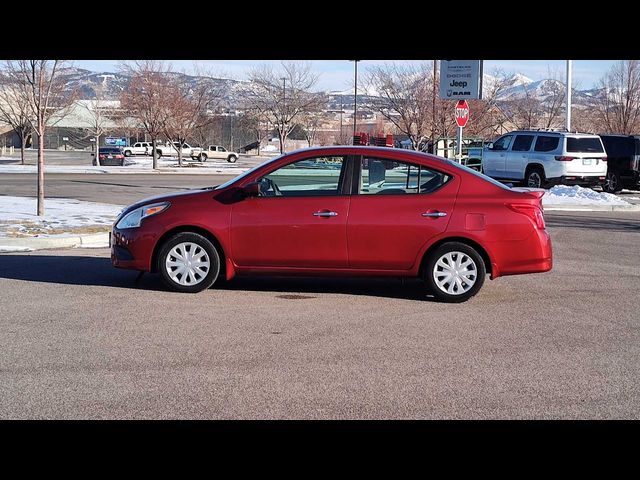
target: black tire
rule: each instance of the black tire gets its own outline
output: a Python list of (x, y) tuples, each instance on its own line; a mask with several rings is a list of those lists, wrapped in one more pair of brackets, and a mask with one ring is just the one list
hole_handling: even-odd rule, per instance
[(622, 182), (620, 176), (619, 172), (608, 172), (606, 177), (605, 184), (603, 188), (606, 192), (611, 193), (615, 193), (620, 192), (623, 188)]
[(156, 150), (156, 158), (158, 159), (162, 157), (162, 152), (160, 150)]
[(539, 167), (535, 166), (528, 169), (527, 170), (524, 181), (524, 186), (532, 188), (545, 188), (546, 180), (543, 169)]
[[(217, 281), (220, 271), (220, 256), (215, 246), (205, 237), (199, 234), (188, 232), (183, 232), (175, 235), (166, 240), (160, 248), (156, 266), (159, 273), (164, 284), (168, 289), (179, 292), (188, 293), (196, 293), (210, 288)], [(173, 280), (170, 276), (165, 266), (167, 257), (175, 246), (185, 242), (196, 245), (205, 251), (209, 258), (210, 266), (204, 278), (193, 285), (182, 285)]]
[[(476, 294), (481, 288), (484, 282), (486, 274), (486, 267), (483, 259), (479, 253), (473, 248), (466, 244), (458, 242), (448, 242), (441, 245), (434, 250), (425, 261), (423, 272), (423, 278), (427, 286), (429, 292), (433, 294), (436, 299), (443, 302), (452, 303), (458, 303), (465, 302)], [(438, 261), (445, 255), (449, 254), (450, 252), (456, 261), (459, 253), (464, 254), (475, 264), (476, 270), (475, 278), (468, 278), (475, 282), (468, 290), (461, 293), (455, 293), (451, 294), (444, 291), (437, 285), (435, 268)], [(448, 288), (448, 284), (444, 282), (444, 287)], [(463, 280), (460, 285), (466, 286)], [(458, 285), (453, 287), (459, 289)]]
[(202, 163), (206, 162), (208, 158), (206, 154), (202, 153), (201, 153), (199, 157), (199, 161)]
[(130, 157), (131, 155), (131, 151), (129, 150), (125, 150), (124, 152), (124, 156), (126, 157)]
[(237, 157), (234, 155), (230, 155), (227, 159), (228, 162), (231, 163), (235, 163), (237, 161)]

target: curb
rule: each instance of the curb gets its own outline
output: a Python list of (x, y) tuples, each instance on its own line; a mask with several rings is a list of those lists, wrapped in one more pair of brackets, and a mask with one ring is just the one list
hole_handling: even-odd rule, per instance
[(81, 247), (88, 248), (107, 248), (109, 240), (109, 232), (98, 233), (79, 235), (71, 235), (63, 234), (46, 237), (26, 237), (14, 238), (4, 237), (0, 238), (0, 245), (4, 247), (13, 247), (26, 248), (33, 250)]
[(640, 211), (640, 205), (628, 205), (630, 206), (622, 205), (566, 205), (547, 206), (543, 205), (544, 212), (553, 211), (598, 211), (621, 212), (635, 212)]

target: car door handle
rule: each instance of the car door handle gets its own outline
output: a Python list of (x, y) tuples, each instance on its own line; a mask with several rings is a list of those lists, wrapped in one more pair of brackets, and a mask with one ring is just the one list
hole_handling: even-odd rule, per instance
[(428, 212), (422, 213), (422, 216), (425, 217), (436, 217), (434, 218), (444, 217), (448, 214), (447, 213), (438, 211), (432, 211)]
[(338, 215), (338, 213), (333, 211), (319, 211), (313, 213), (313, 216), (322, 217), (334, 217)]

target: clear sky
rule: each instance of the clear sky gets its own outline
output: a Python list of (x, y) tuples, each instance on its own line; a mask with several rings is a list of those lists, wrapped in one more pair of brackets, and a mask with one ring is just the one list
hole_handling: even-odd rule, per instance
[[(564, 60), (484, 60), (484, 73), (490, 73), (497, 68), (507, 73), (519, 73), (535, 80), (548, 78), (551, 71), (559, 80), (564, 80), (566, 64)], [(170, 62), (176, 70), (182, 70), (188, 73), (192, 72), (195, 64), (210, 71), (217, 76), (242, 80), (246, 79), (248, 71), (256, 65), (264, 63), (279, 63), (279, 61), (252, 60), (201, 60), (195, 61), (179, 60)], [(344, 90), (353, 86), (354, 63), (346, 60), (312, 60), (311, 64), (313, 69), (320, 74), (318, 85), (318, 90)], [(616, 61), (612, 60), (573, 60), (573, 87), (579, 89), (591, 89), (603, 75)], [(75, 60), (75, 66), (89, 70), (106, 72), (117, 70), (118, 60)], [(358, 65), (359, 72), (366, 71), (367, 66), (378, 64), (386, 62), (379, 60), (361, 60)]]

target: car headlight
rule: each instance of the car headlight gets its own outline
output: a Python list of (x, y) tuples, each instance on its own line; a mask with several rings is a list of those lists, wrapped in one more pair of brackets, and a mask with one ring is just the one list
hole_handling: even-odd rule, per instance
[(164, 202), (142, 206), (130, 212), (120, 219), (116, 225), (116, 228), (121, 229), (134, 228), (139, 227), (143, 219), (156, 214), (160, 213), (165, 210), (170, 206), (170, 202)]

